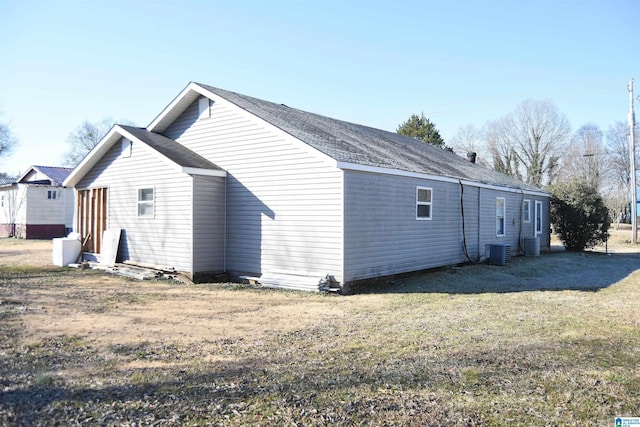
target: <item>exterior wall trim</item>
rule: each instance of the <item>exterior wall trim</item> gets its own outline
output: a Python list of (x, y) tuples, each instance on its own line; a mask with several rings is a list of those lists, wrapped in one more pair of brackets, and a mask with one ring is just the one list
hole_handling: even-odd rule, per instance
[(182, 167), (179, 172), (192, 175), (212, 176), (217, 177), (224, 177), (228, 176), (226, 171), (194, 168), (186, 167)]
[(441, 182), (456, 183), (474, 187), (514, 193), (531, 195), (541, 197), (550, 197), (549, 193), (538, 191), (525, 190), (516, 188), (498, 186), (479, 182), (428, 174), (393, 169), (342, 162), (336, 162), (336, 167), (345, 170), (349, 170), (381, 174), (423, 179)]

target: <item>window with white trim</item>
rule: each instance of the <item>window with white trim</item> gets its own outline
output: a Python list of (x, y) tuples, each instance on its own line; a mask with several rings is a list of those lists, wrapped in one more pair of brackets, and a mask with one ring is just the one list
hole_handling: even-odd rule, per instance
[(432, 220), (432, 189), (423, 187), (417, 187), (416, 192), (416, 220)]
[(48, 190), (47, 195), (47, 199), (51, 200), (55, 200), (57, 195), (57, 194), (56, 190)]
[(523, 202), (523, 222), (526, 223), (530, 223), (531, 219), (531, 211), (530, 213), (531, 207), (531, 201), (527, 199), (526, 198)]
[(497, 197), (496, 200), (496, 236), (505, 236), (505, 198)]
[(138, 188), (137, 205), (137, 216), (143, 218), (154, 218), (154, 188)]
[(535, 204), (535, 236), (536, 236), (542, 232), (542, 202), (540, 201), (536, 201)]

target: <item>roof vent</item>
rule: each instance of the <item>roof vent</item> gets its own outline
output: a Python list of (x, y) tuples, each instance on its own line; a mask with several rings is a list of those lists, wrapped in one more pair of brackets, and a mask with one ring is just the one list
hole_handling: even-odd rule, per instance
[(475, 152), (467, 152), (467, 160), (470, 162), (475, 164), (476, 162), (477, 153)]

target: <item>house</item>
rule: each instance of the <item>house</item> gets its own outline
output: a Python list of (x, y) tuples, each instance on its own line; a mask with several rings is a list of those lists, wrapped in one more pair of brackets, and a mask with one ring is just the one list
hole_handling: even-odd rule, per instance
[(0, 183), (0, 237), (17, 237), (29, 239), (45, 239), (64, 236), (73, 225), (74, 211), (74, 192), (72, 188), (66, 188), (61, 185), (71, 172), (73, 168), (39, 166), (32, 166), (16, 180), (6, 180)]
[(88, 252), (100, 253), (102, 232), (107, 228), (122, 229), (118, 259), (179, 270), (196, 280), (205, 280), (208, 274), (225, 273), (233, 278), (250, 277), (267, 286), (315, 290), (324, 286), (345, 286), (361, 280), (483, 259), (488, 245), (506, 245), (518, 254), (525, 238), (537, 239), (544, 250), (549, 248), (549, 193), (420, 141), (383, 130), (341, 121), (198, 83), (191, 83), (145, 128), (115, 125), (63, 183), (77, 189), (76, 225)]

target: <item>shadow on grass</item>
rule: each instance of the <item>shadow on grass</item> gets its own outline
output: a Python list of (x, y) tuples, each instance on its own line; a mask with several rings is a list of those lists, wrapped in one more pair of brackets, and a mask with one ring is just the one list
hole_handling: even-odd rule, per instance
[(640, 268), (640, 253), (617, 254), (553, 252), (543, 254), (537, 257), (512, 257), (506, 266), (495, 266), (484, 263), (442, 268), (393, 276), (360, 283), (352, 290), (351, 294), (392, 293), (439, 293), (458, 294), (503, 293), (531, 291), (554, 291), (573, 290), (593, 292), (614, 285)]
[[(524, 394), (533, 389), (546, 390), (549, 378), (563, 384), (562, 388), (550, 390), (550, 400), (565, 397), (567, 377), (573, 375), (578, 366), (596, 363), (591, 368), (621, 364), (618, 353), (611, 353), (610, 348), (625, 348), (626, 343), (617, 341), (586, 339), (568, 343), (567, 348), (575, 349), (568, 355), (547, 344), (530, 344), (491, 351), (472, 349), (450, 354), (447, 358), (434, 363), (434, 358), (408, 352), (391, 363), (377, 363), (355, 360), (341, 367), (313, 355), (301, 356), (292, 360), (259, 354), (236, 361), (220, 362), (196, 372), (177, 369), (132, 369), (121, 384), (73, 387), (54, 376), (39, 376), (25, 388), (0, 392), (0, 420), (10, 425), (59, 425), (63, 424), (124, 425), (132, 421), (141, 425), (178, 425), (185, 423), (196, 425), (195, 421), (213, 421), (226, 424), (233, 419), (256, 418), (263, 425), (279, 419), (290, 424), (294, 420), (307, 425), (324, 425), (328, 424), (353, 425), (352, 419), (383, 421), (388, 416), (401, 418), (407, 409), (415, 409), (415, 425), (431, 425), (436, 419), (452, 426), (457, 410), (450, 405), (450, 394), (471, 393), (499, 396), (507, 389), (511, 393)], [(593, 385), (593, 379), (571, 381), (573, 393), (589, 390), (585, 398), (591, 400), (604, 392)], [(618, 391), (624, 403), (633, 403), (632, 397), (637, 387), (637, 380), (632, 380)], [(625, 369), (638, 363), (638, 354), (623, 361)], [(442, 399), (421, 395), (425, 390), (449, 397)], [(594, 362), (591, 355), (595, 348), (598, 359)], [(462, 410), (468, 413), (475, 409), (471, 406)], [(493, 410), (494, 401), (485, 411)], [(334, 418), (324, 418), (325, 413)]]

